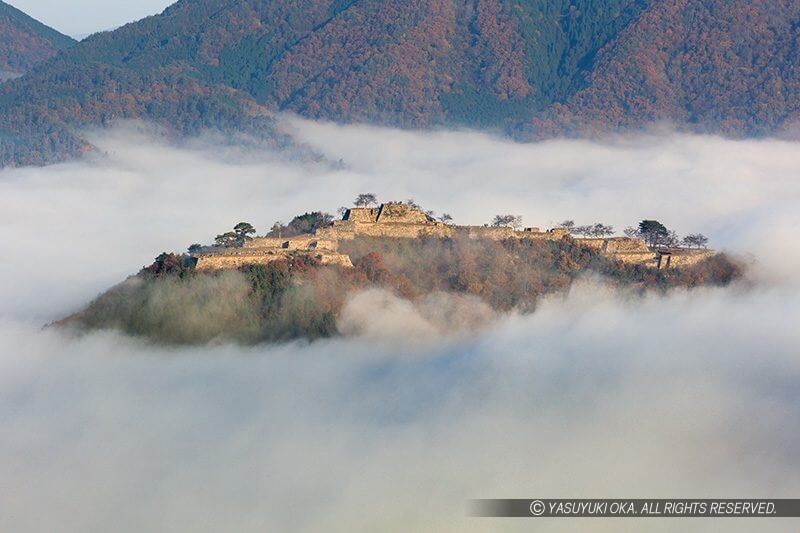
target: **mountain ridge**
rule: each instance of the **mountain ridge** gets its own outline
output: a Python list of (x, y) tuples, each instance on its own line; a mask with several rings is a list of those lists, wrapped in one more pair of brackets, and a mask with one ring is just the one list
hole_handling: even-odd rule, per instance
[(9, 73), (21, 74), (28, 71), (36, 64), (52, 57), (60, 50), (73, 45), (77, 41), (34, 19), (18, 9), (0, 0), (0, 70)]
[(290, 5), (266, 0), (180, 0), (159, 14), (91, 37), (31, 70), (25, 77), (0, 85), (0, 164), (43, 164), (77, 155), (92, 148), (77, 132), (85, 125), (108, 125), (119, 119), (149, 119), (182, 134), (193, 134), (204, 128), (254, 133), (275, 140), (273, 112), (288, 111), (312, 119), (418, 128), (457, 126), (492, 129), (523, 139), (593, 135), (639, 128), (653, 122), (668, 121), (680, 129), (740, 136), (778, 134), (793, 128), (800, 109), (800, 6), (787, 0), (767, 0), (755, 6), (741, 0), (554, 0), (546, 3), (517, 0), (423, 0), (413, 3), (396, 0), (303, 0)]

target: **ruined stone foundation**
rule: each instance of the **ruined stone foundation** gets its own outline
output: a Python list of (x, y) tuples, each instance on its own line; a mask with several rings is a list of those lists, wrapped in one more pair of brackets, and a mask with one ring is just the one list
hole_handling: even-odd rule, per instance
[[(510, 239), (527, 239), (558, 240), (571, 237), (567, 228), (557, 228), (541, 231), (537, 228), (527, 228), (520, 230), (509, 227), (467, 226), (448, 225), (429, 216), (419, 209), (403, 203), (389, 202), (374, 208), (362, 207), (348, 209), (341, 220), (335, 221), (326, 227), (318, 228), (315, 233), (286, 238), (274, 237), (257, 237), (249, 240), (240, 248), (213, 249), (194, 254), (198, 270), (209, 270), (238, 267), (253, 264), (263, 264), (301, 254), (317, 258), (321, 263), (352, 267), (350, 257), (337, 251), (341, 240), (351, 240), (359, 236), (394, 238), (416, 238), (423, 237), (450, 238), (460, 234), (475, 239), (505, 240)], [(625, 237), (605, 238), (575, 238), (578, 243), (592, 248), (603, 254), (630, 264), (638, 264), (660, 269), (692, 265), (714, 254), (713, 250), (651, 249), (640, 239)]]
[(236, 268), (247, 265), (264, 264), (302, 254), (319, 260), (321, 264), (331, 264), (346, 267), (353, 267), (349, 256), (338, 252), (338, 242), (329, 240), (319, 239), (312, 235), (305, 235), (287, 239), (264, 237), (255, 238), (246, 242), (242, 248), (225, 248), (200, 252), (193, 255), (197, 259), (196, 270), (213, 270), (231, 268)]

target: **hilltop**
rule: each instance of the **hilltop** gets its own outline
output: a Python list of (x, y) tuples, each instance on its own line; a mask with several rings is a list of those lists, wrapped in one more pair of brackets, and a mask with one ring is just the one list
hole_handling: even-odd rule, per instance
[(656, 221), (642, 221), (638, 236), (613, 237), (611, 228), (598, 224), (593, 237), (580, 237), (581, 228), (562, 227), (545, 230), (513, 227), (515, 217), (498, 216), (494, 225), (460, 226), (433, 217), (412, 203), (388, 202), (376, 207), (361, 206), (347, 209), (340, 221), (319, 212), (300, 214), (288, 226), (276, 225), (267, 235), (254, 238), (255, 228), (244, 222), (216, 237), (214, 246), (191, 245), (189, 254), (162, 253), (150, 266), (97, 298), (85, 309), (60, 323), (80, 330), (113, 329), (159, 342), (187, 344), (226, 340), (248, 343), (304, 338), (310, 339), (352, 332), (343, 317), (353, 313), (348, 307), (371, 291), (405, 302), (407, 306), (431, 308), (451, 320), (467, 320), (476, 328), (500, 313), (533, 312), (542, 296), (567, 291), (574, 282), (587, 276), (601, 278), (614, 287), (639, 291), (726, 284), (741, 276), (743, 267), (726, 256), (705, 248), (705, 238), (698, 234), (683, 240), (699, 247), (678, 247), (667, 230)]
[(0, 164), (41, 164), (73, 156), (91, 148), (77, 133), (81, 126), (110, 124), (121, 118), (147, 119), (186, 135), (208, 128), (255, 133), (274, 139), (271, 114), (289, 110), (307, 118), (422, 128), (453, 125), (495, 129), (525, 140), (560, 135), (593, 135), (667, 121), (682, 129), (738, 136), (778, 134), (792, 129), (800, 109), (800, 72), (797, 68), (797, 27), (800, 22), (800, 4), (783, 0), (752, 2), (740, 0), (557, 0), (549, 2), (510, 0), (435, 1), (309, 0), (297, 2), (206, 0), (182, 0), (155, 16), (89, 38), (0, 90)]
[(0, 1), (0, 78), (23, 74), (31, 69), (35, 65), (54, 56), (60, 51), (75, 44), (73, 39), (41, 23), (5, 2)]

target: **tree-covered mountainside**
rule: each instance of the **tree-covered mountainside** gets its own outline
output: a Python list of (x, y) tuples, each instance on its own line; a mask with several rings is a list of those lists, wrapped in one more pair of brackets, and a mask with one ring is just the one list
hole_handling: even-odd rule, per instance
[(90, 149), (76, 132), (82, 125), (107, 124), (121, 118), (145, 118), (187, 134), (204, 127), (271, 132), (269, 114), (285, 109), (310, 118), (416, 127), (455, 125), (491, 128), (527, 138), (625, 129), (667, 119), (680, 127), (738, 135), (777, 133), (792, 125), (800, 108), (799, 38), (800, 4), (787, 0), (767, 0), (755, 3), (738, 0), (444, 0), (299, 0), (291, 3), (268, 0), (181, 0), (160, 14), (87, 39), (19, 79), (0, 85), (0, 164), (47, 163)]
[(767, 135), (795, 129), (800, 116), (800, 2), (792, 0), (771, 0), (756, 2), (744, 0), (666, 0), (655, 3), (598, 53), (586, 87), (567, 99), (565, 106), (556, 106), (532, 124), (539, 135), (568, 131), (604, 131), (610, 127), (619, 128), (636, 127), (644, 122), (667, 121), (699, 131), (735, 135)]
[(58, 51), (73, 45), (76, 41), (37, 21), (10, 5), (0, 1), (0, 71), (8, 73), (16, 73), (20, 74), (26, 72), (35, 64), (53, 57)]

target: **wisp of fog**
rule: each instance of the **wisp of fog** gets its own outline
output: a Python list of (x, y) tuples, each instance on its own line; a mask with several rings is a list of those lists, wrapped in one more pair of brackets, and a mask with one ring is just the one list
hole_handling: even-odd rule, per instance
[[(559, 140), (524, 145), (470, 131), (417, 132), (310, 122), (288, 117), (283, 128), (324, 158), (312, 161), (216, 143), (213, 136), (175, 147), (141, 124), (126, 124), (94, 135), (101, 152), (84, 160), (43, 168), (6, 169), (0, 176), (0, 531), (442, 531), (529, 530), (531, 522), (468, 517), (468, 498), (599, 497), (774, 498), (798, 495), (797, 446), (800, 434), (800, 291), (796, 273), (800, 266), (800, 145), (777, 140), (741, 141), (666, 133), (592, 141)], [(248, 347), (223, 344), (185, 348), (160, 347), (107, 331), (75, 337), (43, 325), (78, 309), (164, 251), (181, 251), (194, 242), (206, 243), (241, 220), (263, 229), (309, 210), (335, 211), (363, 191), (385, 200), (413, 198), (425, 208), (451, 214), (458, 224), (483, 224), (497, 214), (520, 214), (528, 225), (548, 227), (564, 219), (611, 224), (619, 230), (644, 218), (655, 218), (681, 233), (704, 232), (715, 247), (746, 257), (751, 264), (746, 281), (729, 286), (638, 296), (612, 290), (597, 279), (579, 282), (566, 294), (547, 297), (533, 314), (496, 316), (478, 299), (439, 294), (413, 304), (381, 290), (356, 295), (345, 307), (339, 323), (342, 339)], [(534, 525), (544, 531), (718, 530), (719, 520), (541, 520)], [(757, 523), (764, 531), (789, 531), (793, 523), (774, 518)], [(749, 531), (754, 522), (727, 520), (725, 529)]]

